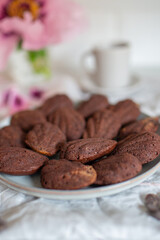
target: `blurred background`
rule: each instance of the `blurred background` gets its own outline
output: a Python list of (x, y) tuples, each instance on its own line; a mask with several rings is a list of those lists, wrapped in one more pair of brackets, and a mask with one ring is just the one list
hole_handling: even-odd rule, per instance
[(81, 57), (87, 50), (99, 45), (106, 45), (113, 41), (129, 41), (131, 44), (131, 65), (132, 69), (150, 71), (155, 75), (155, 70), (160, 71), (160, 30), (159, 26), (160, 22), (160, 0), (117, 0), (74, 0), (84, 6), (89, 20), (89, 26), (86, 32), (85, 32), (77, 38), (70, 42), (51, 48), (51, 54), (55, 64), (71, 72), (79, 70)]
[[(111, 102), (128, 97), (132, 98), (141, 104), (142, 110), (150, 114), (153, 114), (151, 102), (156, 102), (156, 108), (154, 104), (154, 113), (160, 114), (159, 106), (160, 56), (160, 0), (155, 0), (77, 0), (67, 1), (49, 0), (45, 1), (44, 5), (36, 5), (37, 11), (42, 11), (45, 5), (50, 4), (50, 11), (45, 9), (46, 16), (50, 14), (52, 22), (47, 26), (50, 30), (51, 40), (37, 48), (39, 41), (45, 34), (38, 35), (38, 26), (31, 31), (33, 24), (39, 20), (38, 17), (31, 22), (30, 28), (19, 29), (13, 19), (16, 18), (20, 21), (26, 24), (26, 11), (31, 17), (35, 17), (35, 13), (32, 8), (32, 4), (37, 4), (36, 0), (29, 1), (30, 6), (26, 9), (21, 9), (20, 1), (11, 0), (9, 3), (5, 0), (0, 3), (0, 32), (2, 39), (0, 51), (0, 58), (2, 66), (3, 64), (3, 59), (10, 49), (11, 45), (7, 47), (5, 39), (9, 39), (13, 32), (12, 27), (21, 33), (21, 37), (17, 41), (0, 73), (0, 99), (1, 115), (11, 114), (22, 109), (39, 105), (47, 97), (57, 93), (66, 93), (76, 102), (88, 97), (89, 94), (94, 93), (104, 94), (110, 97)], [(124, 45), (128, 47), (128, 51), (125, 56), (117, 55), (113, 53), (114, 49), (108, 54), (107, 50), (103, 52), (103, 49), (110, 49), (110, 46), (115, 43), (119, 43), (122, 48), (118, 49), (124, 53)], [(79, 34), (71, 36), (68, 40), (66, 36), (73, 31)], [(101, 49), (101, 53), (92, 54), (94, 48)], [(123, 82), (124, 71), (129, 79)], [(7, 26), (5, 22), (5, 18), (12, 22)], [(90, 52), (90, 59), (83, 59)], [(97, 73), (96, 80), (93, 74), (96, 68)], [(92, 71), (92, 76), (86, 71)], [(32, 45), (28, 41), (32, 39)], [(107, 79), (109, 74), (111, 80)], [(116, 80), (112, 82), (112, 77)], [(43, 11), (42, 18), (45, 16)], [(57, 8), (57, 12), (53, 10)], [(103, 77), (103, 84), (101, 80)]]

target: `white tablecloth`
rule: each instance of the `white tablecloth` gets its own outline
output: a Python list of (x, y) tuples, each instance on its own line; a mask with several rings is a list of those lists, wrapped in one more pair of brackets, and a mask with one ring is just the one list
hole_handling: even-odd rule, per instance
[[(108, 197), (104, 197), (90, 200), (68, 201), (49, 200), (41, 198), (37, 198), (19, 193), (8, 188), (2, 184), (0, 184), (0, 212), (1, 218), (7, 222), (8, 227), (4, 230), (0, 232), (0, 240), (7, 240), (60, 240), (64, 239), (71, 240), (106, 240), (104, 239), (111, 240), (160, 240), (160, 222), (150, 216), (145, 209), (143, 201), (145, 195), (149, 193), (156, 193), (160, 192), (160, 170), (144, 182), (133, 188), (118, 194), (113, 195)], [(147, 80), (146, 78), (144, 87), (129, 96), (140, 103), (142, 111), (151, 115), (160, 115), (160, 80), (153, 79)], [(127, 97), (127, 92), (125, 96), (122, 94), (110, 96), (110, 100), (114, 102), (122, 98)]]

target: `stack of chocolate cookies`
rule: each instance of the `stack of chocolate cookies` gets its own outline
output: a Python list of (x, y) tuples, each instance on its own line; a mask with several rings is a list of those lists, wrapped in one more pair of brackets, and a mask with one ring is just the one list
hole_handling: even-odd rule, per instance
[(101, 95), (93, 95), (87, 101), (81, 102), (76, 109), (71, 100), (65, 95), (56, 95), (46, 100), (38, 109), (34, 110), (21, 111), (12, 116), (10, 126), (0, 129), (0, 172), (13, 175), (30, 175), (39, 172), (41, 179), (41, 183), (44, 188), (52, 189), (71, 190), (87, 187), (93, 184), (96, 186), (114, 184), (130, 179), (137, 175), (142, 169), (143, 164), (153, 161), (160, 153), (160, 136), (156, 133), (159, 125), (158, 118), (149, 117), (141, 120), (137, 120), (140, 114), (139, 106), (130, 99), (123, 100), (112, 106), (106, 97)]

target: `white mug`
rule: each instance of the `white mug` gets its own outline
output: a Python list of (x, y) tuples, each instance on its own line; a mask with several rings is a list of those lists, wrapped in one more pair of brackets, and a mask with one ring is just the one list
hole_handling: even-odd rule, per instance
[[(118, 44), (114, 44), (107, 48), (97, 48), (88, 53), (85, 54), (82, 59), (82, 62), (86, 72), (94, 82), (97, 85), (101, 87), (111, 88), (127, 86), (129, 84), (130, 78), (130, 70), (129, 66), (130, 52), (130, 47), (128, 43), (120, 43)], [(86, 60), (90, 57), (94, 58), (95, 62), (95, 66), (92, 70), (87, 67), (86, 65), (87, 61)]]

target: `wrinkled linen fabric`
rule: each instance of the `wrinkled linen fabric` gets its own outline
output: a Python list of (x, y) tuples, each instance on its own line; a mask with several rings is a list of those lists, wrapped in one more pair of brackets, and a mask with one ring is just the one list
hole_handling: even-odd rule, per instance
[[(0, 232), (0, 239), (3, 240), (55, 240), (53, 239), (60, 240), (106, 240), (146, 240), (150, 239), (155, 240), (160, 240), (160, 221), (158, 221), (149, 215), (144, 205), (144, 198), (147, 193), (160, 193), (160, 169), (145, 181), (137, 186), (130, 189), (114, 195), (105, 197), (101, 197), (88, 200), (63, 200), (49, 200), (42, 198), (38, 198), (19, 193), (11, 189), (0, 183), (0, 215), (3, 220), (7, 222), (7, 228)], [(145, 85), (135, 93), (116, 96), (110, 96), (110, 99), (113, 103), (122, 98), (130, 97), (135, 100), (140, 104), (142, 111), (150, 115), (160, 115), (160, 87), (159, 89), (160, 80), (145, 80)]]

